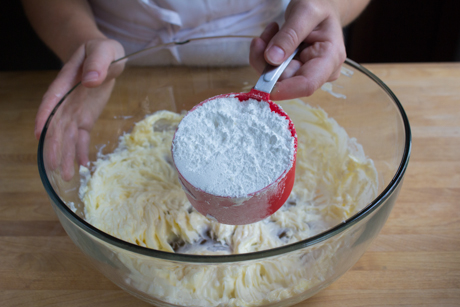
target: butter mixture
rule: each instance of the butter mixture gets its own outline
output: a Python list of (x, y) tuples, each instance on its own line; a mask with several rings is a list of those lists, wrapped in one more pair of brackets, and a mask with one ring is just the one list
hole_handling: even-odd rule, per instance
[[(239, 254), (265, 250), (296, 242), (320, 233), (342, 222), (363, 208), (377, 196), (377, 173), (372, 161), (366, 157), (361, 146), (321, 109), (310, 107), (300, 100), (291, 100), (279, 103), (293, 121), (298, 135), (298, 146), (295, 184), (289, 199), (283, 207), (267, 219), (253, 224), (236, 226), (219, 224), (195, 211), (188, 201), (181, 187), (171, 160), (171, 142), (176, 128), (183, 116), (169, 111), (160, 111), (149, 116), (136, 124), (131, 133), (124, 134), (120, 139), (118, 148), (112, 153), (99, 157), (91, 169), (81, 167), (82, 184), (80, 190), (80, 196), (85, 206), (86, 221), (103, 231), (123, 240), (145, 247), (170, 252), (206, 255)], [(345, 243), (334, 244), (330, 242), (303, 254), (292, 253), (275, 260), (269, 259), (237, 265), (206, 265), (170, 264), (162, 260), (137, 259), (120, 253), (119, 258), (130, 270), (132, 286), (155, 297), (174, 304), (190, 306), (198, 305), (213, 306), (250, 306), (277, 301), (300, 293), (318, 284), (329, 274), (335, 251)]]

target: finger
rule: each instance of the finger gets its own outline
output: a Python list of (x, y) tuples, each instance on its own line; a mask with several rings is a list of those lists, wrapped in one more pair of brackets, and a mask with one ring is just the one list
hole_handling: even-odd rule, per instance
[(270, 41), (265, 52), (265, 58), (268, 63), (276, 66), (281, 64), (300, 44), (326, 17), (324, 12), (311, 4), (298, 1), (295, 2), (295, 6), (286, 13), (286, 22)]
[(276, 85), (274, 90), (277, 92), (272, 91), (272, 99), (288, 99), (298, 97), (309, 96), (326, 82), (334, 80), (339, 76), (341, 64), (345, 61), (346, 55), (341, 27), (334, 19), (330, 18), (324, 21), (319, 29), (315, 30), (305, 41), (312, 44), (300, 52), (300, 58), (301, 62), (305, 63), (297, 72), (295, 77), (283, 80)]
[(296, 75), (297, 72), (300, 68), (302, 66), (302, 62), (301, 62), (297, 60), (292, 60), (281, 75), (279, 79), (279, 81), (280, 81), (284, 79), (290, 78)]
[(76, 149), (77, 159), (79, 164), (84, 166), (88, 166), (89, 160), (89, 148), (90, 138), (89, 133), (88, 131), (83, 129), (79, 129)]
[(311, 34), (306, 40), (316, 42), (306, 48), (301, 52), (299, 57), (302, 62), (306, 63), (316, 58), (327, 58), (331, 67), (332, 71), (327, 70), (323, 71), (325, 76), (330, 73), (325, 82), (336, 80), (339, 76), (341, 67), (346, 58), (346, 53), (344, 44), (342, 31), (340, 25), (328, 19), (324, 24), (324, 25), (322, 30)]
[(273, 100), (280, 100), (291, 99), (301, 97), (311, 96), (319, 87), (326, 82), (328, 78), (327, 78), (322, 70), (324, 69), (328, 69), (328, 63), (326, 63), (312, 60), (308, 64), (304, 65), (308, 73), (305, 73), (305, 75), (300, 75), (287, 79), (281, 81), (277, 83), (275, 88), (270, 95)]
[(255, 69), (261, 74), (267, 63), (264, 58), (264, 52), (268, 42), (269, 42), (274, 35), (278, 32), (279, 28), (277, 22), (271, 22), (265, 29), (259, 38), (256, 38), (252, 40), (250, 48), (250, 54), (249, 59), (251, 66)]
[(45, 168), (48, 170), (53, 171), (57, 169), (61, 162), (61, 136), (62, 129), (55, 129), (55, 125), (52, 125), (47, 133), (47, 139), (44, 143), (44, 148), (43, 152), (45, 164)]
[(279, 25), (275, 22), (273, 22), (267, 25), (267, 26), (260, 36), (261, 39), (267, 44), (274, 36), (279, 30)]
[(251, 43), (250, 50), (249, 60), (250, 64), (257, 72), (262, 73), (266, 64), (266, 63), (264, 59), (264, 51), (266, 47), (266, 43), (260, 38), (254, 38)]
[(36, 138), (39, 139), (44, 126), (49, 116), (55, 107), (62, 98), (79, 80), (79, 69), (84, 59), (84, 49), (82, 45), (76, 52), (68, 62), (63, 67), (56, 78), (51, 84), (47, 91), (44, 95), (36, 116), (34, 133)]
[(123, 56), (124, 52), (122, 47), (120, 48), (119, 43), (111, 40), (107, 40), (103, 41), (92, 41), (86, 44), (86, 58), (83, 65), (82, 80), (82, 84), (86, 87), (98, 87), (106, 79), (108, 70), (111, 62)]
[(85, 97), (78, 100), (82, 103), (78, 103), (74, 118), (78, 124), (79, 129), (83, 129), (89, 132), (91, 131), (97, 119), (103, 110), (107, 103), (110, 97), (115, 84), (115, 79), (110, 79), (112, 80), (107, 80), (100, 86), (96, 88), (91, 88), (80, 87), (81, 91), (80, 94)]
[(333, 60), (336, 60), (335, 64), (338, 66), (344, 62), (346, 57), (346, 53), (345, 49), (342, 29), (340, 25), (336, 20), (330, 18), (325, 20), (322, 24), (321, 28), (312, 32), (305, 40), (305, 41), (309, 46), (301, 51), (299, 58), (305, 63), (311, 59), (323, 56), (325, 52), (325, 47), (329, 47), (332, 48), (332, 52), (336, 54)]
[(65, 181), (69, 181), (73, 177), (75, 172), (74, 167), (75, 158), (76, 152), (76, 148), (78, 129), (74, 123), (70, 123), (66, 128), (64, 134), (65, 132), (65, 137), (61, 141), (62, 148), (61, 175)]
[(340, 77), (341, 71), (341, 66), (340, 66), (335, 70), (337, 71), (333, 72), (327, 81), (327, 82), (331, 82), (336, 80)]
[(54, 171), (58, 169), (61, 164), (62, 152), (62, 140), (64, 131), (62, 123), (66, 121), (62, 119), (62, 113), (58, 112), (51, 122), (48, 128), (46, 135), (46, 139), (43, 145), (44, 146), (43, 155), (44, 155), (45, 167), (47, 171)]
[(279, 100), (290, 99), (298, 97), (310, 96), (336, 72), (339, 61), (334, 58), (336, 53), (334, 53), (331, 43), (328, 42), (318, 43), (310, 47), (321, 50), (320, 56), (309, 60), (297, 71), (297, 75), (291, 78), (283, 80), (277, 83), (271, 94), (271, 98), (274, 100)]

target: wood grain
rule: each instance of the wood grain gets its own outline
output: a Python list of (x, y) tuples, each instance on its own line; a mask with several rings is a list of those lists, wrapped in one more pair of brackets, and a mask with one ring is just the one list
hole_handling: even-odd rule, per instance
[[(348, 272), (329, 287), (297, 307), (334, 306), (460, 306), (460, 300), (460, 63), (441, 64), (423, 64), (365, 65), (388, 85), (400, 99), (409, 117), (413, 135), (413, 149), (410, 163), (399, 198), (382, 232), (357, 264)], [(0, 306), (148, 306), (117, 287), (94, 269), (90, 263), (68, 238), (55, 216), (38, 175), (36, 160), (37, 142), (33, 136), (34, 118), (40, 99), (57, 72), (2, 72), (0, 76), (0, 213)]]

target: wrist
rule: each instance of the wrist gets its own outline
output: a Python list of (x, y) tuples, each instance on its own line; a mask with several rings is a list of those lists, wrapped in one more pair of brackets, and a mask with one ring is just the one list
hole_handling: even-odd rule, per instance
[(359, 16), (362, 11), (363, 11), (370, 1), (371, 0), (331, 0), (332, 4), (335, 8), (342, 27), (346, 26)]

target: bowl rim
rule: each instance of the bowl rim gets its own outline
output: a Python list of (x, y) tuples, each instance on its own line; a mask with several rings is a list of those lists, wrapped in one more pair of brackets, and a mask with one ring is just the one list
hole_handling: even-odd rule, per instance
[[(37, 158), (39, 173), (44, 187), (50, 199), (54, 203), (61, 213), (82, 231), (105, 243), (130, 252), (159, 259), (181, 262), (210, 264), (215, 263), (229, 263), (256, 260), (287, 254), (322, 242), (341, 233), (365, 218), (385, 203), (401, 183), (409, 161), (411, 150), (411, 132), (408, 118), (399, 100), (386, 84), (370, 71), (359, 64), (347, 58), (344, 63), (359, 71), (377, 84), (388, 96), (394, 103), (399, 111), (404, 125), (405, 141), (403, 154), (397, 170), (392, 179), (378, 196), (363, 209), (343, 222), (330, 229), (301, 241), (271, 249), (243, 254), (219, 255), (197, 255), (173, 253), (140, 246), (122, 240), (102, 231), (88, 223), (71, 210), (61, 199), (52, 187), (45, 170), (43, 149), (47, 130), (54, 115), (61, 104), (80, 84), (79, 82), (63, 96), (51, 113), (46, 122), (39, 140)], [(172, 42), (158, 45), (135, 52), (116, 60), (112, 64), (149, 50), (186, 44), (193, 41), (226, 38), (256, 38), (253, 36), (233, 35), (231, 36), (215, 36), (195, 38), (180, 42)]]

